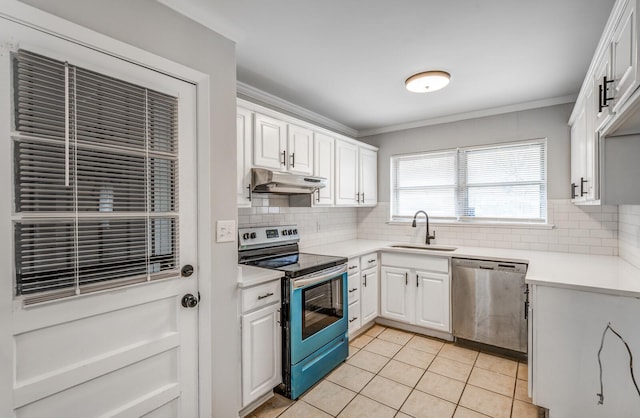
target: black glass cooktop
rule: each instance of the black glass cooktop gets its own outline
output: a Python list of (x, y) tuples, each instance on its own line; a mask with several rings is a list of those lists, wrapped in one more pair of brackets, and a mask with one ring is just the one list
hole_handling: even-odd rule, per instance
[(346, 263), (348, 258), (302, 253), (291, 254), (274, 257), (272, 258), (246, 262), (246, 264), (269, 269), (278, 270), (284, 272), (286, 277), (294, 278)]

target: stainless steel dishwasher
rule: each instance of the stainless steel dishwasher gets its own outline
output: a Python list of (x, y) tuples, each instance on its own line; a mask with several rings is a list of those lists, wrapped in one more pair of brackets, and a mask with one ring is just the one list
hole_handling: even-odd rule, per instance
[(528, 288), (524, 281), (528, 264), (481, 260), (452, 258), (452, 310), (453, 334), (456, 338), (476, 342), (522, 353), (527, 353), (527, 318)]

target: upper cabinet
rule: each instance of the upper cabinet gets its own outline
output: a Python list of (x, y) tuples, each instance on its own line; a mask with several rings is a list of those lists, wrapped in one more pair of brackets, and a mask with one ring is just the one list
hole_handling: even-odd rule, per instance
[(253, 147), (253, 164), (260, 167), (269, 168), (275, 170), (284, 170), (287, 166), (287, 124), (279, 120), (263, 115), (255, 113), (255, 125)]
[(251, 194), (250, 190), (251, 174), (252, 141), (253, 135), (252, 112), (244, 108), (238, 107), (236, 120), (237, 146), (237, 203), (238, 207), (251, 207)]
[(315, 197), (315, 206), (334, 205), (335, 175), (335, 140), (333, 137), (316, 132), (314, 140), (314, 165), (314, 176), (324, 177), (328, 179), (328, 183), (326, 187), (318, 190)]
[(237, 195), (238, 207), (251, 207), (250, 183), (252, 166), (304, 175), (310, 175), (327, 178), (327, 186), (310, 195), (296, 195), (289, 198), (290, 206), (375, 206), (377, 202), (377, 148), (244, 100), (238, 98), (237, 129), (237, 150), (238, 154), (237, 185)]
[(336, 142), (336, 193), (335, 204), (338, 206), (375, 206), (377, 203), (377, 150), (362, 146), (349, 142), (340, 140)]
[[(640, 126), (640, 78), (638, 56), (638, 6), (640, 0), (618, 0), (614, 6), (577, 100), (569, 122), (571, 126), (571, 178), (570, 193), (573, 204), (605, 204), (639, 203), (638, 193), (628, 193), (636, 188), (632, 184), (637, 165), (631, 156), (637, 154)], [(625, 135), (627, 141), (613, 141), (611, 138)]]

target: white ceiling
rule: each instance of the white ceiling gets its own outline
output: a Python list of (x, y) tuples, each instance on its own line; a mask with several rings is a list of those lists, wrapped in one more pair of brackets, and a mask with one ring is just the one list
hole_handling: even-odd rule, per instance
[[(452, 115), (473, 114), (489, 109), (531, 107), (572, 101), (579, 89), (615, 0), (397, 0), (158, 0), (234, 41), (237, 45), (237, 77), (239, 81), (298, 105), (364, 133), (373, 133), (418, 121), (441, 120)], [(448, 88), (429, 94), (410, 93), (404, 89), (404, 80), (414, 73), (438, 68), (452, 73), (452, 80)]]

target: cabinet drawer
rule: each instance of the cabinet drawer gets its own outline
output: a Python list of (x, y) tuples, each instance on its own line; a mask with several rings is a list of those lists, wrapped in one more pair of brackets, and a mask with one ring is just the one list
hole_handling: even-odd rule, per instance
[(280, 303), (281, 297), (281, 280), (276, 280), (271, 282), (266, 283), (253, 287), (242, 290), (242, 313), (244, 313), (257, 308), (275, 303)]
[(360, 259), (359, 257), (355, 257), (348, 260), (348, 264), (347, 271), (349, 275), (359, 272), (360, 268)]
[(383, 266), (392, 266), (438, 272), (447, 273), (449, 272), (449, 259), (446, 257), (441, 257), (426, 255), (403, 254), (397, 253), (382, 253), (381, 260)]
[(360, 300), (348, 305), (348, 323), (349, 333), (352, 333), (357, 330), (361, 327), (360, 308)]
[(348, 276), (348, 305), (360, 299), (360, 274), (353, 274)]
[(371, 254), (367, 254), (360, 257), (360, 265), (362, 270), (364, 270), (378, 265), (378, 254), (376, 253), (369, 253)]

